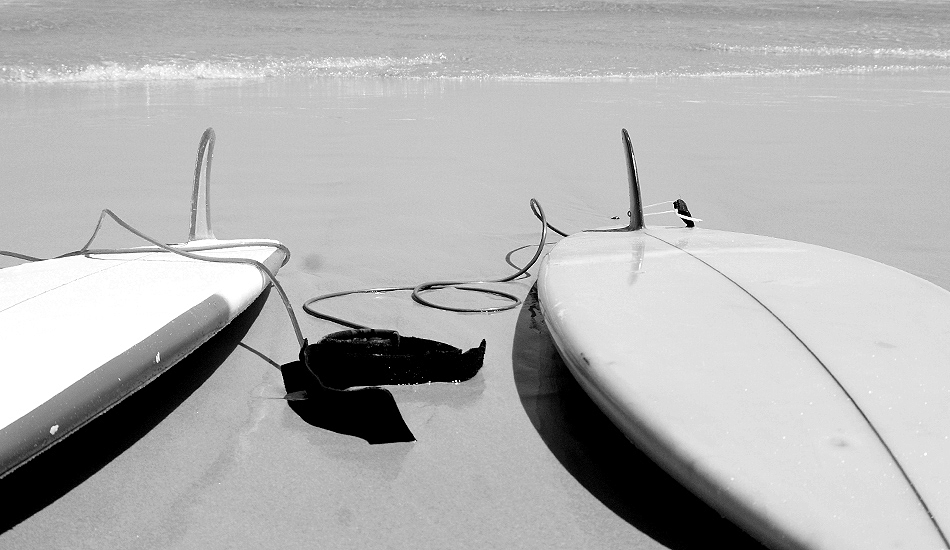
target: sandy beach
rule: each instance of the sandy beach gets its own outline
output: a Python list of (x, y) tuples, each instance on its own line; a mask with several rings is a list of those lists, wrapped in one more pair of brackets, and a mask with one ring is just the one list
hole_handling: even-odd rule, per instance
[[(683, 198), (704, 227), (772, 236), (822, 245), (878, 260), (950, 289), (950, 153), (950, 78), (938, 71), (901, 75), (649, 79), (551, 82), (382, 79), (300, 79), (0, 86), (1, 248), (46, 258), (82, 247), (105, 207), (138, 228), (168, 243), (186, 239), (197, 139), (209, 125), (217, 134), (212, 176), (214, 229), (218, 238), (274, 237), (290, 247), (293, 259), (279, 274), (311, 341), (341, 328), (300, 312), (303, 300), (327, 292), (449, 279), (479, 280), (503, 277), (530, 258), (541, 231), (527, 204), (536, 197), (552, 224), (568, 232), (614, 224), (629, 208), (619, 130), (627, 127), (634, 142), (646, 204)], [(524, 297), (525, 305), (499, 315), (455, 314), (423, 308), (403, 294), (343, 297), (321, 307), (353, 321), (468, 348), (488, 340), (484, 369), (470, 382), (390, 388), (417, 442), (381, 445), (307, 425), (287, 406), (279, 367), (298, 355), (294, 334), (274, 291), (162, 378), (0, 483), (2, 493), (24, 495), (0, 528), (0, 548), (660, 548), (758, 548), (757, 544), (669, 478), (623, 438), (581, 391), (557, 356), (539, 315), (531, 278), (493, 287)], [(487, 299), (446, 290), (437, 300), (472, 305)], [(140, 244), (113, 225), (100, 244)], [(647, 218), (648, 225), (678, 225), (669, 215)]]

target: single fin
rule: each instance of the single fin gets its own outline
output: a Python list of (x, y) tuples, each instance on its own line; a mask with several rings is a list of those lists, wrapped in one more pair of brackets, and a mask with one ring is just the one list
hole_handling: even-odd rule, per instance
[(628, 133), (626, 129), (622, 129), (622, 137), (627, 168), (630, 191), (630, 223), (626, 230), (639, 230), (645, 227), (640, 188), (637, 167), (632, 144)]
[[(189, 236), (189, 241), (209, 239), (215, 239), (211, 227), (210, 184), (211, 168), (215, 138), (214, 130), (210, 127), (202, 134), (199, 144), (195, 172), (191, 211), (191, 224)], [(204, 186), (200, 182), (202, 163), (206, 155)]]

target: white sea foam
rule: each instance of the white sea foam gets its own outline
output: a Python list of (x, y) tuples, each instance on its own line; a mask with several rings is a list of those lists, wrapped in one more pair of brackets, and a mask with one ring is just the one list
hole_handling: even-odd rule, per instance
[(0, 81), (19, 83), (120, 82), (157, 81), (216, 80), (247, 80), (271, 78), (305, 76), (389, 76), (393, 77), (408, 76), (409, 72), (420, 67), (438, 65), (445, 56), (438, 54), (413, 57), (352, 57), (317, 59), (302, 58), (288, 59), (151, 63), (138, 66), (117, 63), (89, 64), (82, 67), (0, 67)]
[(331, 0), (243, 0), (239, 2), (192, 2), (188, 0), (125, 0), (104, 11), (87, 2), (33, 0), (6, 4), (0, 16), (0, 83), (44, 84), (100, 82), (238, 80), (333, 77), (423, 79), (613, 80), (662, 76), (699, 77), (894, 73), (950, 69), (950, 11), (941, 2), (889, 0), (826, 0), (819, 5), (804, 0), (688, 2), (673, 0)]
[(435, 64), (429, 61), (418, 59), (395, 60), (382, 58), (345, 58), (330, 60), (309, 60), (275, 61), (259, 64), (245, 64), (238, 62), (148, 64), (136, 67), (112, 63), (74, 68), (44, 68), (0, 67), (0, 83), (43, 84), (78, 83), (96, 83), (252, 80), (280, 78), (381, 78), (401, 80), (513, 81), (533, 82), (638, 80), (656, 78), (688, 78), (797, 77), (824, 75), (857, 75), (910, 73), (936, 69), (925, 65), (870, 64), (864, 65), (776, 67), (733, 69), (595, 72), (574, 72), (570, 74), (540, 71), (527, 73), (507, 72), (492, 73), (472, 71), (461, 74), (453, 74), (438, 70), (418, 72), (417, 68)]
[(950, 60), (950, 50), (942, 49), (874, 48), (846, 47), (822, 46), (824, 47), (804, 46), (744, 46), (720, 44), (713, 44), (712, 48), (726, 52), (746, 54), (765, 55), (778, 55), (812, 57), (859, 57), (905, 59), (914, 60), (936, 59), (941, 60)]

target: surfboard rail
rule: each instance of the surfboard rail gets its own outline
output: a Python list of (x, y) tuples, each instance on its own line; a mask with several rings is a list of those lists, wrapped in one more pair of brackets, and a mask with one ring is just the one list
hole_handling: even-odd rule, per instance
[[(105, 412), (162, 374), (210, 339), (244, 311), (272, 283), (274, 275), (289, 259), (289, 250), (280, 242), (268, 239), (216, 240), (211, 228), (210, 203), (210, 171), (215, 135), (209, 127), (199, 141), (192, 200), (189, 242), (167, 246), (135, 229), (105, 209), (91, 238), (80, 250), (57, 258), (18, 265), (0, 270), (0, 330), (6, 341), (0, 352), (3, 380), (0, 384), (0, 478), (6, 475)], [(124, 228), (152, 243), (148, 246), (118, 249), (98, 249), (91, 247), (104, 220), (109, 216)], [(47, 334), (57, 334), (57, 346), (49, 346)], [(201, 181), (202, 159), (207, 159), (203, 185)], [(37, 349), (45, 350), (38, 362)], [(11, 368), (15, 365), (31, 365), (27, 368)]]

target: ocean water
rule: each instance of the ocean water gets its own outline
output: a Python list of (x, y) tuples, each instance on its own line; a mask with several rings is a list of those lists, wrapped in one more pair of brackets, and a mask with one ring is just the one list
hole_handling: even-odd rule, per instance
[(0, 0), (0, 83), (34, 83), (352, 77), (419, 79), (558, 80), (563, 79), (631, 79), (659, 76), (711, 76), (942, 73), (950, 72), (950, 9), (944, 1), (882, 0), (767, 1), (579, 0)]
[[(202, 130), (212, 125), (222, 140), (214, 170), (227, 185), (215, 204), (222, 235), (266, 235), (286, 240), (304, 258), (346, 234), (355, 242), (375, 240), (378, 221), (410, 227), (414, 238), (428, 230), (415, 224), (450, 221), (460, 211), (472, 217), (456, 236), (467, 239), (468, 227), (518, 227), (533, 242), (534, 218), (524, 212), (529, 197), (543, 199), (557, 221), (578, 228), (604, 225), (626, 199), (625, 173), (616, 149), (620, 127), (632, 131), (649, 203), (683, 196), (710, 228), (762, 234), (821, 244), (884, 261), (950, 288), (949, 210), (950, 58), (950, 8), (944, 1), (856, 0), (801, 1), (539, 0), (0, 0), (0, 186), (5, 248), (44, 257), (77, 248), (101, 208), (109, 207), (170, 242), (180, 237), (179, 212), (187, 212), (194, 148)], [(341, 244), (337, 263), (367, 269), (363, 251)], [(334, 197), (323, 210), (284, 215), (292, 205)], [(404, 258), (423, 251), (399, 241), (376, 252)], [(314, 241), (312, 220), (333, 220)], [(455, 242), (436, 239), (425, 250), (451, 249)], [(444, 204), (448, 196), (465, 197), (451, 209)]]
[[(819, 244), (881, 261), (950, 289), (950, 154), (950, 3), (931, 1), (805, 1), (344, 0), (0, 0), (0, 248), (48, 258), (83, 246), (105, 207), (157, 240), (180, 242), (187, 237), (196, 146), (204, 128), (215, 128), (213, 227), (218, 238), (275, 237), (294, 251), (279, 277), (295, 306), (326, 292), (454, 279), (500, 278), (529, 260), (541, 230), (527, 203), (538, 198), (554, 225), (568, 232), (617, 224), (629, 206), (619, 130), (626, 127), (634, 140), (646, 204), (683, 198), (706, 228), (753, 233)], [(566, 371), (540, 364), (554, 353), (546, 337), (533, 331), (534, 309), (489, 316), (428, 311), (404, 296), (356, 297), (328, 304), (327, 313), (468, 348), (487, 338), (486, 373), (472, 384), (404, 389), (395, 396), (420, 444), (386, 450), (299, 423), (279, 398), (284, 390), (276, 365), (294, 360), (299, 349), (275, 292), (248, 329), (205, 352), (222, 367), (139, 440), (113, 452), (91, 477), (69, 482), (74, 460), (63, 456), (61, 491), (0, 538), (0, 549), (73, 547), (204, 548), (213, 540), (223, 546), (302, 547), (320, 540), (326, 547), (513, 547), (706, 548), (710, 541), (740, 549), (726, 523), (650, 470), (637, 466), (623, 484), (593, 463), (634, 464), (576, 410), (579, 392)], [(110, 223), (96, 242), (109, 247), (143, 244)], [(302, 317), (305, 335), (313, 340), (340, 327)], [(525, 278), (500, 288), (524, 297), (534, 281)], [(648, 217), (650, 225), (680, 224), (678, 218)], [(435, 294), (453, 306), (456, 295)], [(0, 268), (20, 262), (0, 257)]]

